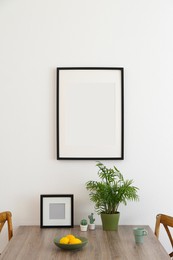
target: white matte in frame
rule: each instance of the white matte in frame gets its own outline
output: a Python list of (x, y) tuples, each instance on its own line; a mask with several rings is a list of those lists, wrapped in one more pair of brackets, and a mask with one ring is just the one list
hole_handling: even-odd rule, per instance
[[(62, 226), (71, 225), (71, 198), (69, 197), (44, 197), (43, 200), (43, 226)], [(54, 204), (56, 208), (54, 209), (56, 210), (58, 205), (60, 205), (59, 209), (63, 211), (58, 213), (54, 212), (53, 214), (54, 216), (55, 217), (50, 218), (50, 204), (51, 206)], [(57, 219), (55, 216), (59, 216)], [(64, 207), (61, 206), (63, 205)]]

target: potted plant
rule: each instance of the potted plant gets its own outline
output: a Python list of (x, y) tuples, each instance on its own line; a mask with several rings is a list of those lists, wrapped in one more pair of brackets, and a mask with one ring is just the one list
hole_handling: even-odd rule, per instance
[(80, 227), (81, 231), (87, 231), (88, 225), (87, 220), (86, 219), (82, 219), (80, 223)]
[(101, 215), (102, 224), (103, 226), (103, 230), (117, 230), (119, 219), (120, 214), (118, 210), (119, 205), (122, 203), (126, 205), (128, 200), (135, 201), (139, 199), (137, 192), (138, 188), (132, 185), (133, 180), (125, 180), (123, 176), (120, 172), (115, 166), (112, 168), (108, 168), (103, 164), (101, 162), (97, 162), (96, 166), (99, 168), (98, 175), (101, 181), (88, 181), (86, 184), (86, 189), (90, 191), (90, 200), (95, 203), (95, 208), (97, 213)]
[(95, 223), (94, 215), (92, 212), (89, 216), (88, 214), (89, 222), (89, 228), (90, 230), (94, 230), (95, 229), (95, 225), (94, 221)]

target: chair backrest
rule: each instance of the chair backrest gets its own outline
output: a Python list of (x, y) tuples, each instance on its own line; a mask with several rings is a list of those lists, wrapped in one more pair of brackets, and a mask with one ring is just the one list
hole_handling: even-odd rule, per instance
[(8, 239), (10, 240), (12, 238), (13, 234), (12, 218), (12, 215), (10, 211), (6, 211), (4, 212), (0, 212), (0, 233), (2, 229), (6, 221), (7, 221), (8, 229)]
[[(161, 223), (164, 227), (166, 231), (169, 238), (170, 242), (172, 246), (173, 249), (173, 240), (169, 227), (173, 228), (173, 217), (171, 216), (166, 215), (162, 214), (158, 214), (156, 217), (155, 230), (155, 234), (158, 239), (159, 237), (160, 225)], [(171, 257), (173, 257), (173, 252), (172, 252), (168, 255)]]

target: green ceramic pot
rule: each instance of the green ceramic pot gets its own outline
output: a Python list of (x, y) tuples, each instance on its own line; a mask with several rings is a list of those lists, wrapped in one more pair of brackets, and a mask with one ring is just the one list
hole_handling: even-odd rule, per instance
[(117, 213), (113, 214), (109, 214), (101, 213), (101, 218), (102, 222), (103, 230), (108, 231), (113, 231), (118, 229), (118, 226), (120, 214), (118, 211)]

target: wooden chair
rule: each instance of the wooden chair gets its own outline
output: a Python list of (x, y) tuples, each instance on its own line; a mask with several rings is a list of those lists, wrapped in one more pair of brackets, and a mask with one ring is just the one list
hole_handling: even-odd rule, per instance
[[(156, 217), (155, 230), (155, 234), (158, 239), (159, 237), (160, 225), (161, 223), (164, 227), (166, 231), (172, 246), (173, 249), (173, 240), (169, 227), (173, 228), (173, 217), (171, 216), (166, 215), (162, 214), (158, 214)], [(173, 255), (173, 252), (172, 251), (169, 255), (172, 259)]]
[(4, 212), (0, 212), (0, 233), (3, 227), (7, 220), (8, 230), (8, 239), (10, 240), (12, 238), (13, 234), (12, 218), (12, 215), (10, 211), (6, 211)]

